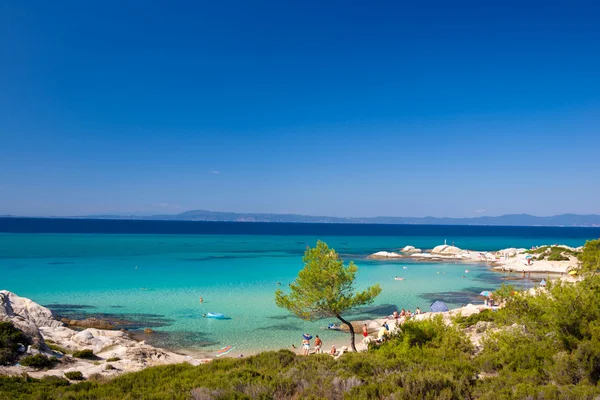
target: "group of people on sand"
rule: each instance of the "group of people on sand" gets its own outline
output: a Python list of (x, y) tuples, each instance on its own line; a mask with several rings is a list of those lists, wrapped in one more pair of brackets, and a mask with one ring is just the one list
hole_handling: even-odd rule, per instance
[(401, 318), (403, 317), (408, 318), (414, 316), (412, 315), (417, 315), (422, 314), (422, 312), (418, 306), (413, 314), (410, 310), (406, 310), (402, 308), (400, 313), (396, 310), (395, 309), (391, 316), (395, 319)]
[[(310, 339), (311, 335), (305, 334), (302, 341), (302, 345), (303, 355), (310, 355)], [(316, 334), (314, 344), (314, 354), (323, 354), (322, 348), (323, 344), (322, 340)], [(329, 353), (330, 355), (334, 355), (338, 352), (334, 344)], [(296, 345), (292, 344), (291, 348), (296, 349)]]

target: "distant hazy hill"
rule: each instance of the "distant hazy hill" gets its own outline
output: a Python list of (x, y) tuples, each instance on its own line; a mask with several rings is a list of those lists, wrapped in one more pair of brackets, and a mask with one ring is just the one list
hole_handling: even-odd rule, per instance
[(132, 215), (122, 216), (106, 215), (86, 216), (85, 218), (135, 219), (158, 220), (242, 222), (317, 223), (362, 223), (385, 224), (412, 224), (435, 225), (486, 225), (509, 226), (575, 226), (596, 227), (600, 226), (600, 215), (586, 215), (568, 214), (546, 217), (539, 217), (526, 214), (515, 214), (492, 217), (458, 218), (412, 217), (353, 217), (345, 218), (321, 216), (311, 216), (291, 214), (245, 213), (217, 212), (201, 210), (194, 210), (174, 215), (160, 215), (146, 216)]

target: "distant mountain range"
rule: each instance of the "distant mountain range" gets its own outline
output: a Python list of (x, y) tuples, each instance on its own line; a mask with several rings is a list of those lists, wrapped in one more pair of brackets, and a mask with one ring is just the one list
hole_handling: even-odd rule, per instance
[(345, 218), (321, 216), (311, 216), (292, 214), (246, 213), (219, 212), (200, 210), (194, 210), (172, 215), (154, 215), (150, 216), (130, 215), (105, 215), (83, 216), (77, 218), (111, 219), (159, 220), (182, 221), (207, 221), (230, 222), (257, 222), (280, 223), (345, 223), (368, 224), (405, 224), (438, 225), (483, 225), (506, 226), (559, 226), (600, 227), (600, 215), (587, 215), (567, 214), (545, 217), (541, 217), (524, 214), (514, 214), (492, 217), (487, 216), (468, 218), (407, 217), (351, 217)]

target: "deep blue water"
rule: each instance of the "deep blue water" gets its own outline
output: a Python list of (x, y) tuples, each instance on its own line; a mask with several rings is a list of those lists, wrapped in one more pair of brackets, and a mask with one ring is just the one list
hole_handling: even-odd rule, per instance
[(33, 218), (0, 218), (0, 232), (19, 233), (104, 233), (145, 234), (200, 234), (265, 235), (311, 235), (334, 236), (442, 236), (449, 237), (478, 236), (528, 238), (556, 238), (587, 239), (600, 237), (600, 228), (574, 227), (526, 227), (504, 226), (424, 225), (358, 224), (286, 223), (249, 223), (227, 222), (183, 221), (125, 220), (86, 219)]

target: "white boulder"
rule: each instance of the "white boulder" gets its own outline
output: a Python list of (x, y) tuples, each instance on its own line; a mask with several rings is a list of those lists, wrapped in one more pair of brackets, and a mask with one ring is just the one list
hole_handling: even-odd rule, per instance
[(418, 249), (413, 246), (405, 246), (401, 251), (401, 252), (409, 254), (417, 253), (421, 253), (423, 251), (420, 249)]
[(439, 245), (434, 248), (431, 252), (432, 254), (453, 255), (459, 254), (463, 252), (463, 250), (457, 247), (448, 245)]
[(403, 257), (399, 254), (394, 252), (380, 251), (368, 256), (371, 258), (400, 258)]

